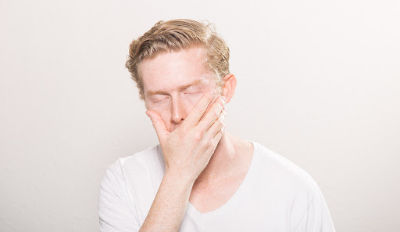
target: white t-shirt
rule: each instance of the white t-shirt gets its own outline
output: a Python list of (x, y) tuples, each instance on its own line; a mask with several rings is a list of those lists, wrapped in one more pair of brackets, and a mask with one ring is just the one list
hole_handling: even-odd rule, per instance
[[(256, 142), (252, 141), (254, 147), (254, 153), (249, 170), (239, 188), (227, 202), (215, 210), (205, 213), (200, 213), (189, 201), (186, 213), (181, 225), (180, 232), (221, 232), (226, 231), (233, 232), (237, 231), (302, 232), (335, 232), (334, 226), (325, 200), (317, 184), (310, 175), (287, 159)], [(99, 212), (100, 232), (137, 232), (145, 219), (160, 185), (164, 172), (164, 162), (160, 145), (156, 145), (130, 156), (120, 158), (108, 168), (101, 184), (99, 203)]]

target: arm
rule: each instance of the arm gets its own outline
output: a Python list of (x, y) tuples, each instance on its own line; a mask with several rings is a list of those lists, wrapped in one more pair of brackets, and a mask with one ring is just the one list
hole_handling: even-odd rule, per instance
[(146, 220), (140, 229), (140, 221), (138, 213), (135, 208), (136, 204), (134, 194), (128, 190), (123, 172), (123, 167), (121, 159), (119, 159), (107, 169), (100, 186), (99, 205), (99, 223), (101, 232), (129, 232), (148, 231), (168, 231), (164, 228), (173, 228), (173, 231), (178, 231), (180, 223), (183, 219), (185, 207), (188, 201), (190, 194), (193, 180), (185, 180), (176, 174), (170, 173), (165, 174)]
[[(218, 100), (211, 104), (210, 103), (211, 96), (205, 94), (181, 125), (172, 132), (168, 132), (162, 120), (156, 113), (149, 110), (147, 113), (151, 119), (157, 133), (164, 156), (166, 171), (154, 200), (147, 216), (140, 230), (142, 232), (159, 231), (172, 232), (178, 231), (182, 222), (193, 184), (201, 172), (207, 165), (216, 147), (222, 136), (222, 130), (223, 126), (221, 114), (223, 107), (223, 100)], [(204, 113), (209, 104), (211, 105), (209, 112)]]
[(193, 180), (185, 180), (179, 176), (172, 173), (168, 173), (163, 178), (157, 193), (151, 207), (149, 212), (140, 230), (141, 232), (154, 231), (178, 231), (182, 222), (193, 184)]

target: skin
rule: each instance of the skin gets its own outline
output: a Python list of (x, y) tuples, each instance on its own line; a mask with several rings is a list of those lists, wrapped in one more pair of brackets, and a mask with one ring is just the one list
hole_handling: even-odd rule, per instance
[(251, 161), (254, 148), (251, 143), (233, 136), (224, 130), (224, 105), (230, 102), (236, 86), (236, 79), (233, 74), (229, 74), (224, 77), (224, 84), (221, 88), (216, 85), (215, 73), (211, 72), (205, 62), (206, 52), (203, 47), (192, 47), (175, 52), (164, 52), (150, 59), (143, 60), (138, 67), (144, 83), (144, 89), (146, 112), (152, 122), (157, 134), (163, 153), (166, 171), (150, 210), (142, 226), (140, 231), (178, 231), (185, 213), (186, 208), (189, 201), (199, 212), (206, 212), (214, 210), (226, 203), (236, 191), (247, 173)]

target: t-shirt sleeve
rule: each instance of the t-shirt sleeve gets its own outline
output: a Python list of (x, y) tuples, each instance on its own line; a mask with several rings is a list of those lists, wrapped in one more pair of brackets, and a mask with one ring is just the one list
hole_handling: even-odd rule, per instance
[(308, 192), (304, 195), (306, 195), (306, 200), (301, 205), (301, 210), (297, 222), (295, 226), (293, 231), (298, 232), (335, 232), (335, 230), (333, 222), (326, 202), (320, 189), (315, 181), (309, 176), (309, 185)]
[(123, 172), (121, 159), (118, 159), (116, 162), (109, 166), (101, 182), (99, 198), (99, 223), (101, 232), (132, 232), (139, 231), (140, 226), (139, 225), (134, 200), (131, 193), (129, 192)]

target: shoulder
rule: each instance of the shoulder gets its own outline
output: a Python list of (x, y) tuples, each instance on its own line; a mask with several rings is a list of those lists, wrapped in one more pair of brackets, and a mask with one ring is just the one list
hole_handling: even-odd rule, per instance
[(139, 221), (144, 219), (146, 210), (150, 207), (163, 175), (163, 160), (161, 150), (158, 144), (131, 155), (119, 158), (108, 166), (101, 182), (100, 193), (100, 205), (103, 209), (109, 207), (110, 204), (120, 208), (129, 207), (139, 217)]
[(107, 167), (100, 186), (99, 201), (99, 218), (101, 231), (113, 231), (117, 228), (122, 231), (137, 231), (141, 222), (144, 217), (143, 210), (144, 204), (147, 204), (149, 200), (145, 197), (150, 194), (141, 194), (145, 191), (145, 193), (149, 192), (149, 187), (145, 184), (149, 184), (149, 172), (146, 170), (152, 165), (156, 165), (159, 158), (158, 150), (158, 146), (153, 146), (129, 156), (119, 158)]
[(322, 192), (314, 178), (306, 171), (285, 157), (260, 144), (256, 143), (258, 148), (258, 174), (262, 176), (261, 180), (264, 186), (263, 189), (267, 189), (269, 196), (272, 196), (274, 202), (281, 202), (285, 209), (289, 218), (291, 228), (295, 231), (335, 231), (328, 207)]
[(318, 191), (318, 187), (316, 182), (312, 176), (305, 170), (287, 158), (282, 155), (259, 143), (254, 142), (256, 151), (257, 151), (258, 165), (262, 175), (271, 183), (282, 189), (282, 191), (286, 190), (289, 192), (313, 192)]
[(158, 177), (163, 175), (164, 170), (163, 159), (161, 151), (159, 144), (152, 146), (128, 156), (121, 157), (116, 160), (107, 167), (105, 174), (103, 178), (103, 183), (113, 183), (111, 182), (122, 184), (122, 183), (132, 185), (139, 184)]
[(117, 161), (118, 162), (124, 167), (128, 167), (131, 165), (148, 165), (148, 163), (156, 162), (157, 161), (161, 158), (159, 153), (160, 149), (159, 144), (156, 145), (147, 147), (147, 148), (141, 151), (135, 153), (131, 155), (119, 158)]
[(155, 167), (159, 167), (163, 162), (161, 150), (159, 144), (151, 146), (141, 151), (135, 153), (131, 155), (118, 158), (118, 159), (108, 166), (107, 171), (116, 172), (138, 172), (143, 171), (150, 168), (151, 169)]

